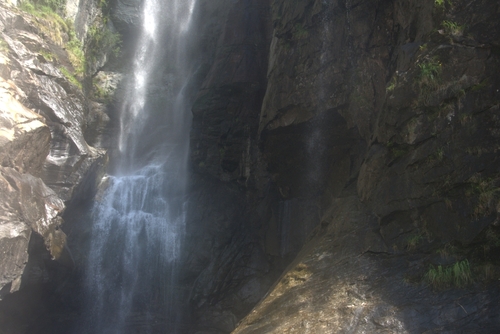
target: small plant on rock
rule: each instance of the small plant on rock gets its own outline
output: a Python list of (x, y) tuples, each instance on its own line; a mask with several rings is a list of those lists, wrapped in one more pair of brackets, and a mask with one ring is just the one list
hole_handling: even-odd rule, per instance
[(431, 58), (418, 65), (421, 71), (420, 74), (421, 84), (428, 85), (430, 86), (435, 85), (438, 80), (440, 73), (441, 73), (442, 65), (437, 58)]
[(107, 18), (104, 18), (101, 23), (96, 23), (92, 26), (90, 28), (87, 34), (86, 57), (86, 61), (87, 69), (92, 68), (89, 65), (96, 63), (103, 52), (109, 51), (112, 55), (117, 56), (120, 54), (122, 41), (119, 33), (111, 31), (107, 24)]
[(84, 72), (85, 56), (83, 51), (83, 47), (80, 41), (77, 37), (73, 29), (69, 30), (69, 40), (66, 45), (66, 49), (68, 53), (68, 57), (72, 65), (77, 76), (82, 76)]
[(472, 272), (470, 268), (470, 264), (466, 258), (465, 260), (456, 262), (455, 264), (448, 266), (443, 266), (439, 265), (436, 267), (430, 264), (429, 270), (425, 273), (424, 277), (424, 281), (436, 289), (444, 289), (454, 287), (462, 288), (472, 283), (473, 281)]
[(444, 8), (445, 4), (445, 0), (435, 0), (435, 6), (440, 8)]
[(480, 174), (476, 174), (469, 179), (470, 185), (466, 192), (466, 197), (473, 197), (477, 198), (477, 203), (474, 209), (474, 217), (477, 219), (486, 216), (490, 214), (496, 210), (500, 203), (500, 188), (498, 185), (500, 182), (499, 178), (483, 178)]
[(414, 234), (408, 237), (406, 241), (407, 247), (408, 250), (411, 251), (415, 250), (418, 244), (420, 244), (423, 240), (424, 238), (422, 234), (420, 233), (416, 234)]
[(74, 85), (81, 89), (82, 89), (82, 85), (68, 69), (64, 67), (61, 67), (60, 70), (62, 74), (66, 77), (66, 79)]
[(449, 4), (447, 5), (452, 6), (452, 1), (450, 0), (436, 0), (434, 1), (435, 7), (436, 7), (440, 9), (445, 9), (446, 4)]
[(397, 82), (397, 76), (394, 76), (391, 80), (386, 88), (387, 93), (388, 92), (392, 92), (396, 88)]
[(453, 36), (462, 36), (465, 29), (466, 28), (462, 25), (457, 24), (456, 22), (446, 20), (442, 22), (443, 27), (446, 33)]
[(56, 58), (56, 56), (51, 52), (47, 50), (43, 50), (43, 49), (39, 51), (39, 53), (46, 61), (51, 62), (55, 60)]

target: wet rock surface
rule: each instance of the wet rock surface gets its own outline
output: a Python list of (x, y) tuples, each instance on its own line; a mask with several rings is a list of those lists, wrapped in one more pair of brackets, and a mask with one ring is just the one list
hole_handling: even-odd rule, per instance
[(321, 225), (290, 267), (265, 298), (239, 325), (233, 333), (420, 333), (495, 332), (498, 328), (498, 303), (495, 296), (499, 291), (498, 283), (494, 282), (469, 288), (435, 292), (427, 286), (409, 282), (408, 273), (417, 268), (427, 258), (417, 254), (409, 255), (391, 256), (383, 239), (377, 231), (377, 218), (354, 196), (336, 199), (332, 204), (331, 211), (324, 216)]

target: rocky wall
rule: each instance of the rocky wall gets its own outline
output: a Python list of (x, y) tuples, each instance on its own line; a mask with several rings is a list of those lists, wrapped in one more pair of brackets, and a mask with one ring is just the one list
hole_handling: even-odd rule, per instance
[(1, 296), (6, 299), (0, 303), (0, 325), (5, 332), (22, 333), (28, 324), (23, 317), (35, 314), (44, 308), (16, 307), (22, 305), (39, 303), (39, 292), (34, 287), (55, 282), (53, 275), (61, 268), (71, 268), (71, 254), (66, 245), (66, 235), (61, 228), (63, 212), (70, 201), (90, 197), (95, 188), (97, 175), (101, 174), (107, 159), (105, 150), (88, 145), (89, 128), (96, 128), (98, 123), (78, 82), (73, 75), (75, 71), (65, 48), (71, 37), (67, 26), (51, 16), (31, 15), (5, 3), (0, 3), (0, 68), (1, 132), (0, 149), (2, 196), (1, 202), (0, 245), (2, 254), (0, 268), (0, 281)]
[[(266, 296), (234, 332), (238, 333), (291, 332), (309, 333), (352, 332), (407, 332), (477, 330), (497, 331), (497, 282), (500, 277), (498, 216), (499, 196), (498, 164), (499, 44), (498, 4), (488, 0), (461, 1), (337, 0), (199, 1), (194, 15), (199, 33), (190, 53), (195, 73), (186, 90), (193, 100), (190, 160), (191, 179), (188, 194), (188, 215), (179, 287), (188, 310), (180, 326), (186, 333), (229, 333), (262, 297)], [(6, 120), (0, 157), (5, 173), (34, 173), (64, 201), (95, 186), (82, 181), (87, 173), (98, 173), (104, 158), (102, 150), (91, 147), (105, 145), (107, 115), (103, 95), (91, 104), (61, 75), (56, 62), (47, 58), (40, 49), (63, 54), (57, 44), (40, 37), (37, 20), (0, 6), (2, 37), (7, 46), (1, 57), (2, 88), (23, 121)], [(126, 37), (122, 59), (98, 53), (88, 74), (92, 79), (83, 87), (96, 98), (96, 87), (119, 91), (118, 72), (125, 69), (138, 24), (140, 1), (110, 1), (109, 21), (101, 20), (95, 2), (81, 1), (76, 15), (82, 37), (93, 22), (111, 24)], [(430, 268), (447, 269), (467, 263), (470, 268), (464, 283), (435, 285), (429, 278)], [(12, 261), (22, 263), (27, 258), (26, 247), (32, 229), (25, 223), (15, 236), (23, 248)], [(76, 245), (83, 245), (89, 230), (77, 223), (68, 229)], [(52, 312), (52, 324), (74, 322), (60, 317), (78, 314), (61, 308)], [(65, 306), (77, 307), (79, 297), (67, 292), (78, 285), (77, 278), (67, 285)], [(19, 269), (5, 280), (8, 289), (16, 289)], [(84, 260), (85, 247), (79, 247), (75, 257)], [(86, 210), (76, 205), (71, 212), (78, 216)], [(15, 189), (11, 177), (6, 176), (5, 187)], [(9, 209), (5, 212), (22, 212), (22, 208)], [(35, 143), (25, 136), (40, 138)]]
[[(267, 89), (263, 104), (259, 129), (265, 153), (269, 149), (269, 169), (279, 174), (275, 179), (280, 189), (291, 189), (282, 195), (305, 194), (296, 180), (308, 170), (301, 145), (286, 145), (301, 132), (293, 131), (331, 115), (341, 115), (328, 130), (344, 135), (321, 135), (326, 141), (315, 147), (317, 151), (331, 147), (331, 178), (321, 177), (321, 222), (312, 239), (266, 297), (238, 327), (235, 333), (328, 333), (333, 331), (360, 332), (420, 332), (497, 330), (496, 280), (498, 276), (497, 246), (498, 164), (498, 81), (493, 73), (498, 72), (498, 4), (490, 1), (452, 1), (448, 2), (356, 1), (272, 1), (274, 29)], [(466, 281), (452, 273), (454, 283), (437, 282), (433, 267), (444, 271), (462, 266)], [(334, 152), (342, 147), (346, 148), (343, 159)], [(289, 131), (288, 139), (271, 141)], [(351, 133), (351, 142), (345, 143), (346, 133)], [(303, 140), (312, 135), (303, 131)]]

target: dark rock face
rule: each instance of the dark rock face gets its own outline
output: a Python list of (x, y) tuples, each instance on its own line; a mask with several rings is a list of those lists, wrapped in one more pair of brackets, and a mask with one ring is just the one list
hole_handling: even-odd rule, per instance
[[(330, 167), (325, 168), (330, 174), (323, 173), (317, 189), (321, 195), (321, 224), (313, 238), (268, 295), (240, 325), (235, 333), (281, 333), (295, 330), (302, 333), (326, 333), (336, 330), (354, 332), (400, 332), (497, 330), (495, 296), (499, 292), (483, 270), (485, 266), (497, 273), (499, 263), (494, 258), (498, 248), (490, 241), (497, 238), (498, 174), (498, 79), (493, 75), (498, 69), (498, 22), (493, 17), (499, 5), (487, 1), (470, 4), (458, 1), (441, 6), (432, 1), (420, 2), (378, 1), (366, 3), (354, 1), (326, 3), (319, 1), (274, 1), (273, 6), (274, 31), (266, 96), (262, 108), (260, 128), (263, 151), (269, 150), (269, 170), (277, 171), (275, 178), (283, 196), (304, 196), (307, 192), (296, 179), (310, 169), (304, 167), (307, 157), (294, 135), (311, 136), (308, 132), (295, 130), (337, 113), (343, 121), (334, 121), (340, 128), (329, 126), (336, 135), (320, 136), (324, 140), (315, 150), (330, 149)], [(461, 263), (470, 263), (474, 284), (464, 291), (454, 288), (435, 294), (428, 274), (438, 265), (443, 271)], [(273, 139), (288, 131), (290, 137), (278, 141)], [(343, 156), (332, 153), (343, 149)]]
[(118, 0), (112, 1), (113, 11), (113, 21), (117, 27), (121, 32), (125, 34), (130, 33), (139, 29), (141, 22), (141, 11), (143, 0)]
[[(207, 46), (216, 51), (213, 59), (208, 53), (204, 66), (209, 68), (193, 107), (193, 122), (191, 134), (192, 148), (191, 154), (194, 168), (197, 172), (209, 174), (225, 181), (248, 181), (252, 153), (256, 144), (256, 133), (261, 102), (266, 86), (267, 57), (269, 41), (269, 7), (266, 1), (238, 1), (229, 5), (227, 10), (224, 3), (220, 3), (215, 11), (221, 12), (224, 25), (212, 30), (212, 34), (221, 33), (216, 45)], [(210, 5), (202, 2), (200, 10)], [(211, 36), (202, 36), (210, 41)]]

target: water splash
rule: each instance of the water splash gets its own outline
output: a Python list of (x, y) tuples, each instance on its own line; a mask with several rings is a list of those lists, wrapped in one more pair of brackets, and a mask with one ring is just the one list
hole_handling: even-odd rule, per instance
[(186, 55), (189, 36), (196, 0), (170, 0), (166, 1), (146, 0), (143, 9), (143, 26), (133, 63), (133, 73), (128, 83), (121, 110), (116, 169), (107, 179), (107, 189), (95, 205), (93, 212), (93, 225), (86, 277), (86, 308), (83, 324), (77, 332), (107, 334), (133, 331), (132, 327), (139, 328), (141, 333), (159, 332), (154, 326), (161, 326), (163, 332), (175, 333), (179, 314), (176, 310), (175, 275), (184, 233), (185, 215), (185, 188), (187, 180), (186, 168), (189, 144), (190, 110), (185, 91), (190, 73), (189, 59)]

